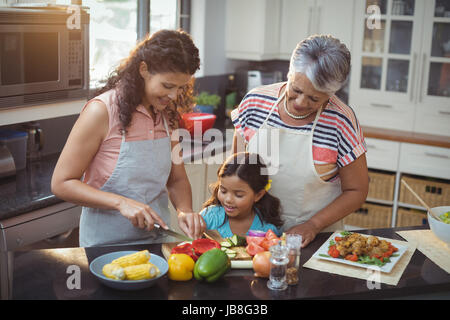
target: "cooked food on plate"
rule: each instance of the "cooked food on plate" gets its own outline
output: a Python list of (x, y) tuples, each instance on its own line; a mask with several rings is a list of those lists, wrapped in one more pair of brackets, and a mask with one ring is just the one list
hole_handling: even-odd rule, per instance
[(395, 255), (393, 254), (399, 250), (386, 240), (382, 240), (375, 236), (365, 236), (357, 233), (345, 232), (341, 232), (342, 237), (338, 236), (331, 240), (329, 246), (328, 255), (334, 258), (343, 258), (350, 261), (366, 264), (374, 264), (380, 266), (382, 266), (390, 261), (390, 257)]

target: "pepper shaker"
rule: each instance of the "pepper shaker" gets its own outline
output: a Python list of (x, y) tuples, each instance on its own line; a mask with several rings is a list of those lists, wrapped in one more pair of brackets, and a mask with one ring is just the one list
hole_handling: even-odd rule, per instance
[(287, 268), (287, 281), (288, 285), (295, 285), (299, 282), (300, 259), (301, 248), (302, 240), (302, 236), (298, 234), (286, 234), (286, 244), (288, 248), (289, 252), (289, 260)]

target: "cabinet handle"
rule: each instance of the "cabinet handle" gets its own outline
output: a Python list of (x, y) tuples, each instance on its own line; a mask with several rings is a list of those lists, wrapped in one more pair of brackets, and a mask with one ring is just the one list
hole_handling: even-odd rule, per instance
[(449, 159), (450, 159), (450, 157), (445, 155), (435, 153), (425, 152), (425, 155), (428, 156), (436, 158)]
[(410, 102), (413, 102), (414, 98), (414, 90), (415, 74), (416, 64), (417, 56), (417, 52), (413, 53), (412, 62), (412, 71), (410, 87), (411, 88), (410, 97)]
[(445, 111), (439, 110), (438, 113), (444, 115), (450, 115), (450, 111)]
[(375, 103), (371, 103), (371, 106), (381, 108), (391, 108), (389, 109), (393, 108), (392, 105), (382, 104)]
[(422, 59), (422, 71), (420, 79), (419, 88), (419, 103), (423, 102), (422, 101), (423, 89), (423, 78), (425, 77), (424, 70), (425, 72), (426, 55), (424, 52)]

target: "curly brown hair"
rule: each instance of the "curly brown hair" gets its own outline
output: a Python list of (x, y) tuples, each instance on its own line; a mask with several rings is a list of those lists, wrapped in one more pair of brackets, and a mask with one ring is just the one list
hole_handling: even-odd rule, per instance
[[(139, 72), (139, 67), (141, 62), (145, 62), (150, 73), (152, 74), (172, 72), (178, 72), (192, 75), (199, 69), (200, 65), (199, 52), (190, 35), (181, 29), (179, 30), (161, 30), (154, 33), (136, 45), (128, 57), (124, 59), (108, 78), (105, 86), (95, 92), (93, 96), (96, 96), (111, 89), (115, 89), (117, 94), (119, 113), (119, 119), (121, 123), (121, 129), (125, 131), (130, 124), (133, 113), (142, 102), (142, 98), (144, 94), (144, 81)], [(181, 114), (191, 111), (194, 105), (194, 101), (193, 92), (195, 79), (193, 79), (183, 88), (175, 101), (172, 101), (166, 109), (168, 117), (169, 124), (172, 129), (177, 129)]]

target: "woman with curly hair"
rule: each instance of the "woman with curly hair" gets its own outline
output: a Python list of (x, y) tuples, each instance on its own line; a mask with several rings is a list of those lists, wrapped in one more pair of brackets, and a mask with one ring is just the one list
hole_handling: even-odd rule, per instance
[(171, 149), (179, 141), (171, 141), (171, 134), (178, 126), (179, 114), (190, 110), (192, 106), (193, 75), (200, 66), (199, 53), (190, 36), (183, 31), (162, 30), (153, 34), (138, 44), (108, 79), (105, 86), (96, 92), (95, 97), (85, 105), (70, 134), (56, 166), (52, 179), (52, 192), (59, 198), (83, 206), (80, 222), (80, 247), (161, 242), (161, 234), (154, 227), (154, 222), (166, 228), (169, 220), (168, 201), (169, 197), (178, 213), (178, 220), (181, 230), (194, 239), (200, 237), (204, 228), (201, 217), (192, 210), (192, 192), (183, 163), (177, 165), (171, 161)]

